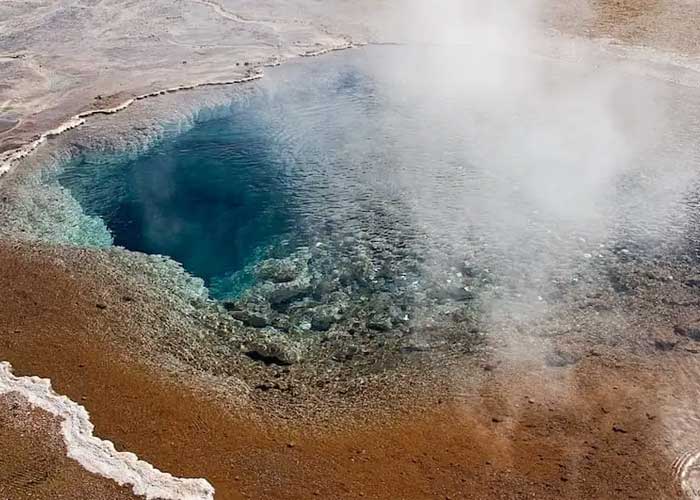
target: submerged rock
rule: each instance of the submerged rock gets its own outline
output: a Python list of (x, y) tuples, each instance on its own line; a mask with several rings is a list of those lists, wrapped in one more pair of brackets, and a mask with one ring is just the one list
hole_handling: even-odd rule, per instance
[(691, 322), (684, 324), (675, 326), (674, 331), (677, 335), (686, 337), (692, 340), (696, 341), (700, 341), (700, 322)]
[(342, 347), (335, 351), (331, 358), (335, 361), (340, 362), (344, 362), (350, 360), (361, 352), (361, 349), (357, 345), (353, 344), (349, 344)]
[(232, 317), (241, 321), (246, 325), (258, 328), (261, 328), (269, 325), (271, 321), (270, 315), (271, 311), (268, 305), (267, 310), (260, 308), (250, 308), (234, 311), (231, 313)]
[(298, 262), (290, 257), (286, 259), (269, 259), (258, 264), (256, 270), (256, 274), (258, 278), (264, 281), (271, 281), (275, 283), (282, 283), (292, 281), (299, 276), (302, 270)]
[(324, 331), (329, 330), (331, 326), (342, 318), (339, 305), (331, 304), (329, 305), (324, 305), (316, 307), (312, 310), (311, 321), (311, 328), (318, 331)]
[(555, 350), (547, 355), (545, 358), (545, 362), (548, 366), (553, 367), (564, 367), (576, 364), (579, 360), (579, 356), (569, 352), (560, 350)]
[(377, 331), (385, 332), (391, 330), (393, 326), (392, 320), (388, 313), (381, 312), (383, 313), (376, 313), (369, 317), (366, 322), (367, 328)]
[(265, 299), (258, 296), (248, 296), (247, 298), (239, 301), (230, 301), (224, 303), (224, 308), (230, 312), (231, 317), (242, 322), (247, 326), (262, 328), (271, 324), (273, 312), (269, 304)]
[(290, 365), (298, 363), (303, 359), (302, 351), (301, 347), (287, 336), (272, 328), (268, 328), (262, 331), (261, 335), (251, 340), (246, 344), (247, 350), (246, 354), (253, 359), (262, 361), (268, 364)]
[(312, 290), (312, 276), (309, 270), (309, 263), (310, 255), (307, 249), (303, 249), (284, 259), (269, 259), (258, 264), (255, 272), (261, 283), (249, 291), (248, 296), (255, 297), (262, 297), (274, 307), (282, 305), (306, 295), (310, 295)]
[(265, 297), (272, 306), (279, 305), (292, 301), (292, 300), (311, 293), (311, 280), (309, 275), (302, 275), (293, 280), (288, 282), (275, 283), (267, 282), (255, 288), (255, 292)]

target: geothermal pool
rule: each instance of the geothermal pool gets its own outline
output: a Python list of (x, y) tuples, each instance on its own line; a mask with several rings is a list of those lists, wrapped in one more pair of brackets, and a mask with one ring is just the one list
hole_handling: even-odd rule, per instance
[[(167, 255), (182, 263), (191, 274), (203, 278), (215, 298), (233, 300), (252, 290), (258, 307), (282, 309), (297, 301), (312, 300), (329, 305), (331, 318), (348, 303), (370, 296), (392, 304), (394, 325), (418, 302), (461, 303), (472, 299), (480, 284), (500, 279), (512, 285), (515, 293), (539, 296), (552, 280), (569, 279), (605, 249), (673, 244), (685, 221), (684, 190), (672, 188), (686, 183), (684, 159), (660, 139), (650, 140), (667, 110), (638, 106), (641, 98), (650, 104), (658, 89), (640, 77), (632, 82), (611, 68), (580, 78), (588, 70), (547, 60), (505, 56), (484, 60), (478, 52), (442, 48), (369, 47), (276, 67), (212, 119), (200, 120), (183, 133), (164, 138), (138, 157), (85, 157), (65, 165), (58, 179), (89, 215), (100, 217), (109, 229), (114, 244), (141, 252)], [(670, 171), (656, 166), (674, 162), (673, 186), (669, 186)], [(391, 328), (391, 321), (380, 318), (379, 329)]]

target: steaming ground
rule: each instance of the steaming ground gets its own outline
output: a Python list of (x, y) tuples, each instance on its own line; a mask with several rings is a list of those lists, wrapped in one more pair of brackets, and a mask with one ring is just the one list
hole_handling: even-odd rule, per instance
[[(79, 3), (4, 3), (1, 62), (11, 77), (0, 91), (5, 104), (0, 139), (8, 150), (101, 100), (110, 104), (146, 90), (229, 77), (237, 61), (266, 62), (276, 57), (331, 47), (349, 40), (466, 42), (464, 26), (475, 28), (485, 48), (469, 51), (474, 60), (450, 56), (434, 67), (423, 61), (417, 70), (436, 73), (436, 84), (413, 87), (413, 96), (448, 91), (454, 77), (486, 70), (470, 89), (485, 107), (501, 109), (503, 99), (521, 99), (545, 110), (540, 119), (519, 124), (499, 115), (476, 133), (487, 155), (508, 164), (512, 150), (524, 156), (535, 175), (519, 175), (495, 201), (522, 201), (533, 209), (524, 215), (495, 204), (475, 206), (459, 184), (447, 191), (465, 200), (457, 212), (433, 213), (427, 200), (443, 191), (429, 180), (406, 178), (412, 212), (435, 240), (448, 239), (479, 209), (503, 223), (479, 253), (513, 264), (493, 270), (504, 279), (484, 295), (481, 323), (474, 330), (481, 340), (463, 350), (444, 340), (460, 330), (427, 328), (407, 346), (400, 337), (340, 335), (311, 349), (308, 361), (290, 366), (266, 365), (237, 351), (250, 342), (206, 299), (201, 286), (167, 261), (111, 249), (106, 251), (47, 245), (41, 241), (64, 241), (77, 205), (59, 206), (61, 195), (39, 190), (32, 175), (48, 162), (83, 149), (146, 145), (158, 118), (181, 116), (185, 124), (199, 104), (225, 102), (227, 97), (198, 92), (151, 102), (60, 137), (3, 180), (2, 288), (5, 292), (0, 355), (23, 373), (50, 376), (58, 391), (85, 403), (101, 434), (173, 474), (210, 478), (221, 497), (306, 497), (310, 486), (324, 497), (509, 497), (675, 497), (696, 495), (696, 374), (698, 346), (694, 173), (697, 158), (695, 126), (697, 34), (688, 27), (697, 7), (687, 2), (557, 3), (542, 20), (537, 10), (509, 13), (500, 4), (462, 22), (458, 6), (450, 5), (446, 16), (416, 9), (423, 31), (409, 29), (412, 10), (382, 5), (380, 15), (362, 6), (181, 3), (120, 8), (105, 3), (90, 9)], [(610, 72), (596, 47), (553, 44), (580, 72), (579, 84), (559, 86), (559, 80), (501, 54), (525, 49), (552, 58), (548, 39), (531, 35), (541, 24), (566, 32), (613, 39), (603, 50), (624, 72)], [(162, 370), (234, 402), (242, 422), (169, 380)], [(305, 422), (337, 423), (341, 412), (357, 434), (283, 423), (293, 415)], [(30, 494), (50, 497), (51, 474)], [(397, 63), (396, 77), (411, 76), (410, 58)], [(99, 41), (88, 45), (70, 35), (81, 30)], [(239, 429), (260, 417), (263, 431), (255, 425), (242, 437)], [(547, 215), (564, 215), (553, 232)], [(557, 161), (577, 168), (551, 169)]]

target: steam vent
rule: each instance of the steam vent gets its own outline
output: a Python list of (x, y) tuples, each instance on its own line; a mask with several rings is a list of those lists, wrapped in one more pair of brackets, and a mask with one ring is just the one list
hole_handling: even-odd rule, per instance
[(346, 2), (207, 0), (37, 0), (0, 2), (0, 499), (387, 499), (700, 499), (700, 51), (700, 3), (675, 0), (480, 2), (473, 0)]

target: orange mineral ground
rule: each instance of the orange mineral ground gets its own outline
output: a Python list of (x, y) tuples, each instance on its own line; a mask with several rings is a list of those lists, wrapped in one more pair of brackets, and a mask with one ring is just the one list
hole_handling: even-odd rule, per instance
[[(521, 365), (482, 366), (479, 381), (456, 390), (437, 388), (445, 397), (428, 397), (403, 404), (388, 415), (358, 419), (336, 417), (319, 424), (297, 420), (261, 419), (257, 412), (232, 412), (193, 389), (133, 359), (129, 352), (95, 332), (128, 329), (128, 315), (99, 315), (91, 304), (115, 291), (83, 281), (36, 255), (31, 258), (2, 246), (0, 284), (5, 292), (0, 324), (4, 334), (0, 343), (0, 356), (13, 364), (17, 375), (34, 374), (50, 378), (56, 391), (87, 407), (99, 436), (176, 476), (207, 478), (216, 488), (216, 498), (638, 498), (674, 498), (680, 495), (673, 468), (674, 457), (667, 453), (670, 436), (665, 428), (664, 407), (687, 396), (680, 369), (667, 366), (694, 361), (679, 352), (632, 363), (612, 355), (590, 356), (571, 369)], [(63, 456), (55, 421), (8, 395), (2, 399), (3, 493), (7, 498), (125, 498), (130, 492), (89, 474)]]

